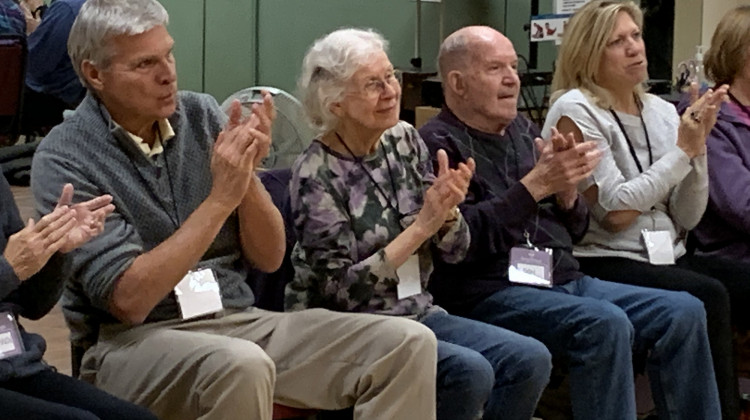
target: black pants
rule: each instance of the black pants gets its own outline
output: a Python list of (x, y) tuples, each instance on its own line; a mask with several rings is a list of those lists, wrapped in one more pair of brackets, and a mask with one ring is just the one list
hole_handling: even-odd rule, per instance
[(157, 420), (156, 416), (144, 408), (117, 398), (89, 384), (66, 375), (47, 370), (32, 376), (0, 382), (0, 418), (7, 420), (132, 420), (138, 419)]
[(641, 286), (688, 292), (703, 302), (707, 315), (707, 326), (713, 361), (721, 403), (723, 420), (739, 418), (739, 402), (738, 381), (735, 369), (732, 339), (732, 319), (739, 328), (747, 328), (750, 317), (750, 265), (733, 261), (694, 256), (684, 256), (677, 261), (677, 266), (658, 266), (625, 258), (609, 257), (599, 257), (579, 258), (582, 272), (604, 280)]

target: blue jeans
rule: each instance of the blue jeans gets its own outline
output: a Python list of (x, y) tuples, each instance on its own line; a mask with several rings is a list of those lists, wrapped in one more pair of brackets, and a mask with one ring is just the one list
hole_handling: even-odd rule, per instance
[(555, 358), (561, 357), (569, 362), (572, 406), (576, 420), (633, 420), (636, 416), (632, 358), (633, 351), (648, 352), (647, 370), (660, 419), (721, 419), (721, 412), (706, 328), (706, 316), (702, 303), (688, 293), (647, 288), (603, 281), (588, 275), (566, 284), (548, 289), (519, 286), (513, 286), (497, 292), (477, 305), (469, 317), (537, 338), (545, 344)]
[(422, 323), (434, 332), (438, 341), (437, 394), (437, 420), (469, 420), (478, 419), (484, 409), (484, 419), (528, 420), (532, 417), (540, 395), (549, 380), (551, 368), (551, 355), (545, 346), (537, 340), (491, 325), (441, 312), (437, 312), (423, 319)]

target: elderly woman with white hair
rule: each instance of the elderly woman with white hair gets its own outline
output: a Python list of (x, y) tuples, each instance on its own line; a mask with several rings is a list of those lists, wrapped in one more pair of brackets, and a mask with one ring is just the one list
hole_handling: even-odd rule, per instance
[(438, 340), (437, 391), (437, 419), (530, 419), (551, 367), (549, 352), (540, 342), (494, 326), (455, 316), (434, 305), (426, 286), (433, 268), (433, 257), (456, 262), (464, 258), (470, 239), (468, 227), (456, 207), (464, 198), (475, 166), (472, 160), (449, 169), (445, 153), (438, 154), (438, 174), (434, 176), (427, 148), (412, 125), (399, 121), (400, 86), (386, 52), (387, 42), (372, 30), (340, 29), (316, 41), (306, 54), (299, 83), (307, 114), (320, 134), (294, 165), (291, 189), (291, 200), (298, 241), (291, 256), (296, 269), (295, 279), (286, 287), (286, 305), (289, 311), (318, 306), (340, 311), (373, 313), (410, 318), (431, 328)]

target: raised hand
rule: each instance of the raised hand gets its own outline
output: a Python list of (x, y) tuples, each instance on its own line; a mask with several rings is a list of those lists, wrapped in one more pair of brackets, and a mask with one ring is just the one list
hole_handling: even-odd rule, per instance
[(112, 196), (107, 194), (92, 199), (82, 203), (72, 204), (74, 189), (73, 185), (68, 183), (64, 185), (62, 192), (57, 204), (56, 209), (66, 207), (71, 209), (74, 217), (75, 225), (68, 233), (66, 242), (59, 250), (60, 252), (67, 253), (81, 246), (103, 231), (105, 218), (114, 211), (115, 207), (112, 203)]
[(228, 113), (229, 119), (223, 131), (227, 132), (244, 125), (257, 130), (260, 134), (255, 135), (253, 140), (258, 141), (257, 152), (254, 162), (256, 168), (260, 166), (261, 162), (268, 154), (270, 150), (271, 140), (272, 126), (276, 116), (276, 112), (271, 94), (265, 90), (261, 90), (262, 102), (251, 104), (251, 114), (243, 118), (242, 105), (239, 100), (234, 100), (230, 105)]
[(240, 203), (254, 177), (254, 170), (259, 160), (259, 149), (264, 142), (270, 144), (268, 136), (255, 128), (258, 124), (258, 118), (254, 113), (247, 121), (231, 129), (222, 131), (215, 143), (211, 160), (212, 188), (210, 195), (216, 202), (230, 210), (234, 210)]
[(76, 225), (73, 209), (63, 205), (58, 207), (50, 213), (41, 218), (38, 222), (29, 219), (26, 226), (18, 232), (10, 236), (3, 255), (21, 281), (25, 281), (44, 267), (52, 255), (63, 247), (67, 241), (67, 236)]
[(431, 235), (435, 234), (444, 224), (452, 218), (452, 214), (456, 206), (464, 200), (475, 169), (475, 161), (471, 158), (465, 163), (459, 163), (457, 169), (450, 169), (447, 155), (444, 150), (439, 150), (437, 154), (438, 166), (438, 174), (433, 184), (425, 193), (423, 206), (416, 218), (415, 223)]
[(592, 141), (576, 143), (572, 135), (562, 136), (554, 127), (549, 141), (545, 141), (540, 138), (535, 139), (536, 146), (541, 154), (534, 168), (520, 180), (537, 202), (550, 195), (561, 193), (564, 199), (569, 200), (578, 183), (590, 175), (593, 171), (601, 158), (601, 151), (597, 149), (596, 143)]
[(716, 121), (718, 112), (722, 102), (726, 101), (728, 96), (728, 85), (723, 85), (714, 91), (713, 89), (709, 89), (698, 99), (698, 85), (694, 83), (690, 87), (691, 104), (685, 111), (681, 117), (678, 132), (677, 146), (679, 147), (691, 158), (705, 153), (705, 146), (706, 140)]
[[(574, 148), (576, 145), (575, 135), (573, 133), (569, 133), (565, 136), (553, 127), (550, 141), (555, 152), (560, 152)], [(557, 202), (559, 206), (565, 209), (570, 209), (574, 206), (578, 196), (577, 185), (571, 185), (568, 189), (556, 192), (556, 196)], [(544, 145), (539, 143), (535, 143), (541, 154)]]
[(224, 131), (229, 131), (247, 122), (253, 114), (257, 116), (256, 128), (270, 136), (272, 124), (276, 117), (276, 111), (271, 94), (267, 91), (261, 89), (262, 102), (251, 104), (251, 115), (243, 118), (242, 105), (240, 101), (236, 99), (231, 103), (228, 113), (229, 119), (225, 127)]

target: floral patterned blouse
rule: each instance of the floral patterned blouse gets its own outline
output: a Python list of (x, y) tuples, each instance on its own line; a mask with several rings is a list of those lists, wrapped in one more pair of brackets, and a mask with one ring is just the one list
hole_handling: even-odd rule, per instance
[(435, 179), (427, 147), (411, 124), (400, 122), (382, 134), (375, 152), (360, 159), (339, 154), (318, 141), (313, 142), (294, 165), (291, 186), (291, 203), (298, 241), (292, 253), (292, 261), (296, 271), (294, 280), (285, 287), (285, 306), (287, 310), (298, 310), (313, 307), (324, 307), (332, 310), (406, 316), (419, 319), (437, 309), (432, 303), (432, 297), (426, 288), (433, 266), (433, 257), (452, 263), (461, 262), (471, 241), (468, 226), (461, 215), (444, 234), (424, 243), (417, 251), (422, 292), (402, 300), (397, 297), (398, 271), (386, 260), (385, 247), (413, 222), (423, 203), (423, 194)]

